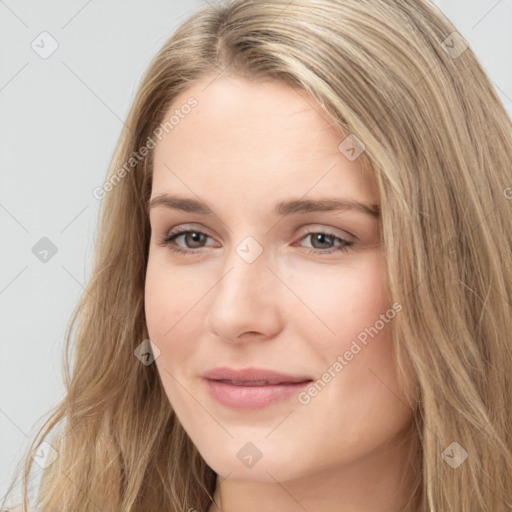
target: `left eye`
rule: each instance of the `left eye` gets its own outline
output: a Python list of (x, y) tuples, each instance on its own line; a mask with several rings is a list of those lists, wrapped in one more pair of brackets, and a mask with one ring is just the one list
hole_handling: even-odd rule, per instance
[[(170, 232), (160, 241), (160, 245), (167, 246), (174, 252), (185, 254), (193, 254), (198, 253), (197, 249), (205, 247), (204, 243), (211, 237), (203, 232), (192, 230), (176, 232)], [(316, 254), (329, 254), (338, 251), (348, 251), (354, 242), (343, 239), (333, 234), (319, 231), (311, 231), (302, 236), (301, 240), (310, 238), (312, 246), (308, 252)], [(185, 247), (177, 245), (175, 241), (184, 236)], [(334, 245), (336, 241), (339, 241), (339, 245)]]
[[(304, 238), (309, 238), (312, 243), (314, 249), (328, 249), (332, 248), (332, 244), (337, 240), (343, 241), (342, 239), (331, 234), (320, 232), (309, 232)], [(328, 247), (323, 246), (321, 245), (328, 244)], [(320, 247), (314, 245), (318, 243)]]

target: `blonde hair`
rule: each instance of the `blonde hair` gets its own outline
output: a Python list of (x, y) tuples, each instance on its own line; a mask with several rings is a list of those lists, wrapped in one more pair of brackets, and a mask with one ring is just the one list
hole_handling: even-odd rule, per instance
[[(497, 512), (512, 509), (512, 221), (512, 132), (510, 119), (474, 53), (464, 45), (454, 26), (427, 0), (235, 0), (216, 7), (207, 6), (187, 20), (156, 55), (142, 81), (111, 163), (108, 179), (119, 178), (119, 171), (157, 130), (175, 97), (192, 83), (220, 73), (253, 80), (274, 79), (309, 92), (344, 134), (353, 134), (366, 146), (360, 160), (371, 169), (379, 189), (383, 240), (391, 299), (403, 305), (403, 312), (392, 321), (398, 374), (414, 417), (414, 430), (418, 441), (416, 494), (419, 511)], [(217, 479), (177, 421), (154, 364), (145, 366), (133, 355), (136, 347), (148, 337), (144, 315), (144, 285), (150, 230), (146, 208), (151, 191), (152, 159), (151, 150), (103, 194), (93, 274), (68, 326), (63, 372), (67, 394), (40, 431), (30, 449), (31, 453), (50, 433), (59, 458), (43, 472), (36, 505), (46, 512), (120, 510), (128, 512), (208, 510)], [(23, 469), (24, 506), (28, 505), (28, 489), (33, 460), (27, 455)], [(457, 468), (447, 462), (454, 448), (456, 442), (469, 454)], [(68, 352), (73, 338), (73, 370), (71, 375)]]

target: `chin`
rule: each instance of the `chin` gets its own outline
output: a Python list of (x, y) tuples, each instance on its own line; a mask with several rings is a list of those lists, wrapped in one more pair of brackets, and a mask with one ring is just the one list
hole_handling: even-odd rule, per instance
[[(200, 452), (208, 465), (219, 475), (225, 478), (235, 480), (272, 483), (292, 480), (307, 476), (308, 471), (304, 465), (305, 461), (300, 446), (289, 446), (288, 450), (276, 437), (277, 444), (273, 445), (267, 441), (262, 440), (253, 442), (249, 441), (240, 442), (232, 440), (229, 446), (222, 447), (222, 451), (211, 451), (211, 445), (207, 453)], [(265, 437), (269, 432), (265, 432)]]

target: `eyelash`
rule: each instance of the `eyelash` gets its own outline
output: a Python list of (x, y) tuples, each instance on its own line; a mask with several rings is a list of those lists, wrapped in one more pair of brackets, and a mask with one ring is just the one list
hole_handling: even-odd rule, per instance
[[(168, 247), (173, 252), (179, 254), (190, 256), (197, 254), (203, 247), (192, 249), (184, 249), (178, 246), (172, 244), (172, 242), (181, 236), (191, 233), (195, 233), (202, 234), (210, 238), (209, 235), (198, 230), (181, 230), (177, 233), (172, 231), (168, 233), (159, 241), (159, 245)], [(306, 233), (302, 236), (301, 240), (311, 235), (318, 234), (325, 235), (332, 238), (333, 241), (337, 240), (341, 241), (343, 245), (340, 247), (335, 247), (323, 250), (321, 249), (309, 248), (308, 254), (322, 255), (331, 254), (338, 252), (343, 253), (352, 251), (353, 249), (354, 242), (346, 240), (331, 233), (311, 230)]]

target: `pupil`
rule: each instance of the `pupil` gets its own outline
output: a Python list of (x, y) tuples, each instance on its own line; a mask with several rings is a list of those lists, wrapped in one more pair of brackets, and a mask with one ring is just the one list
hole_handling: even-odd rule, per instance
[[(317, 235), (313, 237), (314, 242), (318, 242), (321, 244), (327, 244), (328, 248), (330, 245), (331, 239), (331, 235), (321, 234), (323, 233), (318, 233)], [(326, 248), (324, 247), (319, 247), (322, 248)], [(315, 246), (315, 244), (312, 245)]]
[(191, 232), (186, 235), (192, 239), (192, 245), (195, 243), (199, 243), (200, 246), (201, 238), (202, 234), (200, 233), (195, 232)]

